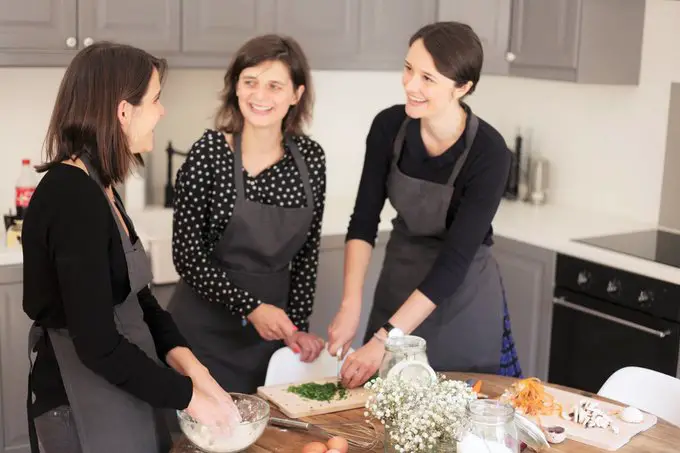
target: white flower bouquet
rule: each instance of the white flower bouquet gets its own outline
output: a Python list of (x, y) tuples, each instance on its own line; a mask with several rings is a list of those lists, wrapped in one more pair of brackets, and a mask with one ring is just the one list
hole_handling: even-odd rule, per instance
[(467, 429), (469, 420), (466, 414), (466, 408), (469, 402), (478, 398), (471, 387), (463, 381), (451, 380), (439, 374), (435, 382), (427, 382), (398, 378), (376, 379), (367, 383), (364, 387), (372, 392), (367, 401), (365, 416), (371, 415), (379, 420), (385, 426), (386, 440), (396, 452), (420, 453), (441, 451), (444, 446), (455, 446)]

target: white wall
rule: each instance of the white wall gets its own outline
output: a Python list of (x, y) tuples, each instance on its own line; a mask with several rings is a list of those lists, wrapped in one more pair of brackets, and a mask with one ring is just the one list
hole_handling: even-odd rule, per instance
[[(551, 202), (590, 208), (653, 222), (658, 219), (671, 81), (680, 81), (680, 2), (665, 0), (648, 0), (643, 52), (643, 65), (640, 85), (636, 87), (588, 86), (567, 83), (485, 76), (470, 102), (476, 113), (495, 125), (511, 145), (518, 126), (531, 133), (531, 148), (551, 160)], [(353, 197), (359, 177), (364, 150), (364, 139), (372, 118), (380, 109), (403, 100), (399, 72), (319, 72), (314, 73), (317, 99), (315, 120), (310, 132), (326, 150), (329, 168), (328, 187), (330, 199)], [(38, 158), (50, 112), (63, 69), (0, 69), (0, 211), (6, 212), (13, 202), (12, 193), (22, 157)], [(156, 132), (157, 148), (150, 163), (154, 202), (161, 202), (165, 171), (164, 149), (169, 139), (179, 149), (187, 149), (212, 122), (211, 117), (217, 105), (217, 93), (221, 89), (223, 72), (215, 70), (175, 70), (170, 73), (162, 98), (168, 113)]]

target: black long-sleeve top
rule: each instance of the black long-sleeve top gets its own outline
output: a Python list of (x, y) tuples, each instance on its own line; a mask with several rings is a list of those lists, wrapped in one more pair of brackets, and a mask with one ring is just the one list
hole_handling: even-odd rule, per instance
[[(467, 159), (457, 179), (446, 221), (448, 232), (439, 256), (418, 289), (437, 305), (453, 295), (463, 280), (474, 255), (481, 244), (491, 245), (493, 233), (491, 223), (500, 203), (507, 179), (511, 160), (511, 154), (502, 136), (490, 125), (480, 118), (478, 130)], [(378, 113), (374, 119), (366, 139), (366, 150), (363, 170), (353, 213), (350, 221), (346, 240), (360, 239), (374, 245), (381, 213), (387, 194), (387, 180), (393, 156), (393, 142), (406, 115), (403, 104), (392, 106)], [(446, 183), (453, 170), (454, 165), (465, 149), (465, 134), (444, 153), (435, 157), (428, 155), (420, 133), (420, 120), (411, 120), (407, 127), (403, 150), (398, 165), (400, 170), (408, 176), (442, 184)]]
[[(283, 158), (254, 177), (243, 170), (234, 168), (234, 155), (223, 133), (209, 129), (193, 145), (186, 160), (177, 173), (173, 223), (173, 260), (180, 277), (206, 301), (222, 304), (235, 315), (243, 319), (262, 302), (246, 290), (233, 284), (223, 268), (212, 259), (211, 255), (226, 229), (233, 212), (236, 196), (234, 171), (244, 171), (245, 195), (249, 200), (260, 203), (293, 208), (306, 206), (307, 201), (301, 177), (290, 150), (285, 146)], [(308, 169), (314, 199), (313, 218), (306, 241), (292, 261), (290, 293), (286, 311), (292, 322), (302, 331), (308, 331), (315, 293), (321, 232), (325, 201), (326, 179), (325, 153), (317, 142), (306, 136), (293, 136), (294, 140)]]
[[(188, 406), (193, 391), (191, 379), (162, 364), (152, 361), (143, 351), (119, 334), (115, 325), (113, 308), (124, 301), (130, 291), (130, 286), (124, 252), (118, 228), (105, 195), (98, 185), (81, 169), (63, 163), (48, 171), (34, 192), (22, 228), (24, 265), (23, 307), (29, 317), (46, 328), (67, 328), (72, 336), (77, 353), (84, 365), (113, 384), (155, 407), (183, 409)], [(37, 347), (37, 354), (33, 371), (33, 388), (36, 398), (30, 411), (35, 416), (68, 402), (54, 352), (47, 336), (43, 336)], [(176, 346), (188, 346), (170, 316), (159, 305), (148, 287), (137, 293), (144, 318), (150, 329), (158, 356), (163, 360), (168, 352)], [(133, 242), (137, 238), (133, 225), (127, 224)]]

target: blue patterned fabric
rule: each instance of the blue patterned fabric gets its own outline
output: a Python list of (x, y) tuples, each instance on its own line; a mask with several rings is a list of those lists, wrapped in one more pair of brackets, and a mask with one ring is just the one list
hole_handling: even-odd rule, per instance
[(501, 284), (503, 292), (503, 305), (504, 309), (502, 342), (500, 364), (499, 370), (497, 374), (512, 377), (523, 378), (522, 372), (514, 341), (512, 334), (510, 316), (507, 304), (507, 300), (503, 283), (501, 277)]

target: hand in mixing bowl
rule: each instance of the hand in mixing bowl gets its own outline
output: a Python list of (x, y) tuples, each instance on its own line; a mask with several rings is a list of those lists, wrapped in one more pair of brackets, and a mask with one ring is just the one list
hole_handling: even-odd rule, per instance
[(191, 376), (194, 387), (213, 399), (215, 399), (225, 412), (233, 416), (233, 423), (241, 423), (241, 416), (230, 395), (219, 385), (206, 368), (201, 373), (195, 373)]
[(223, 432), (229, 433), (240, 420), (240, 416), (236, 407), (232, 402), (230, 407), (226, 404), (207, 394), (194, 386), (192, 397), (186, 412), (193, 418), (204, 425), (212, 428), (216, 428)]

